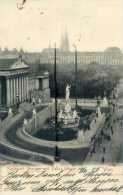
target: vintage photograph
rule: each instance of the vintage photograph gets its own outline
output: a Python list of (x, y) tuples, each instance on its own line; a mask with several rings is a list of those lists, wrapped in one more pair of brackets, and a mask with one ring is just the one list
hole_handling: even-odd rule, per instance
[(121, 164), (123, 161), (123, 10), (123, 0), (41, 0), (0, 0), (0, 16), (1, 20), (0, 25), (0, 165), (52, 165), (56, 164), (68, 166), (73, 165), (110, 165)]

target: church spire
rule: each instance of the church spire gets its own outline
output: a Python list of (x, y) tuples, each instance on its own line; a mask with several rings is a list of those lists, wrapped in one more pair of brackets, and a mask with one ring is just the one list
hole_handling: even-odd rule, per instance
[(49, 39), (49, 50), (51, 50), (51, 41)]
[(67, 28), (65, 28), (64, 36), (62, 33), (61, 40), (61, 51), (66, 52), (68, 52), (70, 48), (69, 47), (69, 40), (67, 30)]

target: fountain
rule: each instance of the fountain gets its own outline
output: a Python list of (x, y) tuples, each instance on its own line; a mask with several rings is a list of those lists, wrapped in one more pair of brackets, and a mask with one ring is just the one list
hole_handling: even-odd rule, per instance
[(70, 100), (70, 90), (71, 86), (67, 84), (66, 89), (65, 103), (64, 106), (63, 111), (62, 108), (58, 114), (58, 122), (60, 122), (61, 123), (63, 127), (77, 127), (79, 126), (79, 122), (80, 118), (78, 115), (77, 111), (75, 110), (76, 109), (72, 110)]

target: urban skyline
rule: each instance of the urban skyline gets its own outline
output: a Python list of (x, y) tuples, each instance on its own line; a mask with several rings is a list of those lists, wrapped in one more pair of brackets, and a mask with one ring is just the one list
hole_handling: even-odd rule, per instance
[(71, 51), (73, 48), (73, 44), (76, 44), (78, 46), (78, 50), (82, 51), (103, 50), (110, 46), (115, 46), (120, 47), (123, 51), (122, 30), (122, 1), (112, 0), (110, 2), (93, 0), (88, 2), (84, 0), (80, 2), (80, 0), (76, 2), (72, 0), (65, 1), (65, 0), (61, 2), (54, 0), (52, 4), (49, 0), (45, 1), (46, 2), (37, 0), (38, 1), (31, 0), (26, 2), (23, 10), (18, 10), (16, 5), (18, 1), (13, 0), (11, 4), (7, 0), (3, 3), (2, 1), (0, 4), (0, 17), (5, 19), (1, 21), (0, 32), (1, 37), (0, 40), (0, 44), (4, 49), (7, 45), (9, 49), (14, 48), (22, 48), (27, 51), (40, 51), (48, 46), (50, 40), (53, 46), (55, 41), (58, 48), (61, 37), (61, 33), (64, 32), (66, 26), (69, 34), (70, 44)]

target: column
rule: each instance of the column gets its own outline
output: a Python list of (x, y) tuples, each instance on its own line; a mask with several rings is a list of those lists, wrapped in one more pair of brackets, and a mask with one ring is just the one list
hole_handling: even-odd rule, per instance
[(23, 100), (25, 100), (25, 76), (23, 76)]
[(26, 76), (24, 77), (25, 85), (25, 100), (27, 100), (27, 87)]
[(21, 87), (22, 99), (22, 103), (24, 99), (24, 95), (23, 91), (24, 93), (23, 84), (23, 75), (21, 78)]
[(11, 104), (11, 78), (9, 78), (9, 85), (10, 97), (10, 102), (9, 107)]
[(22, 101), (22, 96), (21, 87), (22, 89), (21, 84), (21, 76), (17, 79), (19, 79), (19, 99), (21, 103)]
[(19, 101), (20, 103), (20, 88), (19, 81), (20, 83), (19, 77), (18, 75), (18, 89)]
[(13, 78), (11, 78), (10, 81), (11, 94), (11, 105), (13, 105)]
[(10, 104), (10, 82), (8, 77), (7, 79), (7, 105), (9, 108)]
[(15, 76), (13, 79), (13, 102), (15, 105), (16, 101), (16, 95), (15, 82)]
[(27, 76), (25, 76), (25, 98), (27, 101)]
[(16, 105), (17, 93), (17, 82), (16, 84), (17, 80), (15, 76), (14, 80), (15, 84), (15, 103)]
[(0, 105), (2, 104), (2, 100), (1, 102), (2, 96), (2, 81), (0, 79)]
[(19, 91), (18, 84), (18, 76), (16, 79), (16, 95), (19, 95)]
[(27, 90), (26, 95), (27, 93), (27, 100), (29, 97), (29, 83), (28, 76), (26, 76), (26, 80)]
[(24, 102), (26, 99), (26, 84), (25, 75), (23, 78), (23, 83), (24, 95)]
[(10, 93), (10, 105), (12, 105), (12, 92), (11, 81), (11, 77), (9, 80)]
[(25, 101), (27, 98), (27, 87), (26, 76), (24, 77), (25, 85)]

